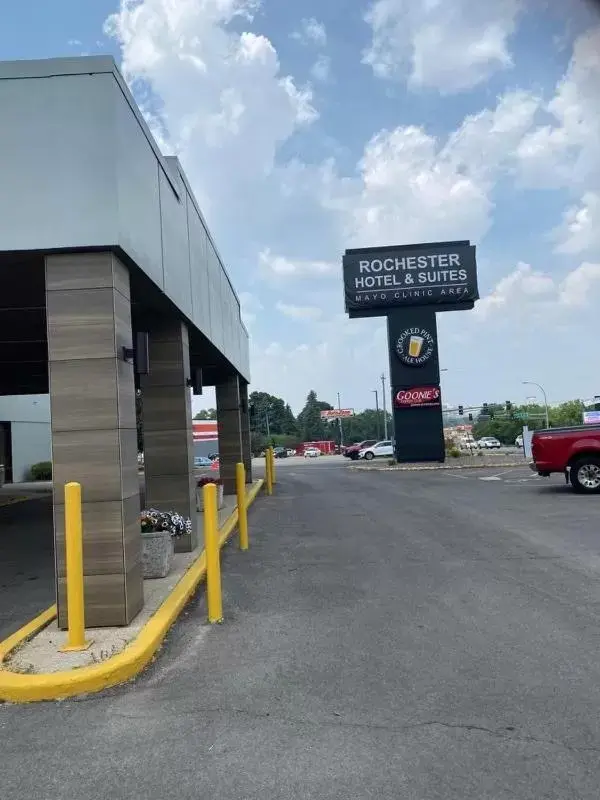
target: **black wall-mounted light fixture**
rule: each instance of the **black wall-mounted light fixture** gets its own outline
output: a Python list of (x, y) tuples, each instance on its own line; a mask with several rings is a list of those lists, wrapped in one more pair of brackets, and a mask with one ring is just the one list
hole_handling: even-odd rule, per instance
[(194, 368), (192, 371), (192, 376), (187, 379), (187, 386), (192, 389), (194, 395), (203, 395), (203, 383), (202, 368)]
[(137, 332), (135, 336), (135, 347), (131, 347), (122, 346), (122, 359), (128, 363), (133, 363), (137, 374), (141, 375), (145, 375), (149, 374), (149, 348), (148, 341), (149, 337), (147, 332)]

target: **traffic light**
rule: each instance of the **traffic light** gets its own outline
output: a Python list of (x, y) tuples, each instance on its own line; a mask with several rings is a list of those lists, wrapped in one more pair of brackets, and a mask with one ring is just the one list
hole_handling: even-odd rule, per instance
[(489, 413), (488, 405), (487, 403), (483, 403), (482, 410), (482, 415), (488, 415)]
[(507, 400), (505, 404), (506, 406), (506, 411), (509, 415), (510, 414), (512, 409), (512, 402)]
[(470, 413), (468, 415), (468, 420), (469, 422), (473, 422), (473, 415), (474, 414)]
[(458, 414), (462, 416), (464, 413), (464, 409), (463, 405), (459, 405), (458, 408)]

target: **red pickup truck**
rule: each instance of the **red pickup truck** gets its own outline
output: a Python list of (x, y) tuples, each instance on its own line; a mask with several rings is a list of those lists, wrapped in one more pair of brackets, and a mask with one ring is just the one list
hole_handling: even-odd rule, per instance
[(566, 480), (570, 482), (575, 490), (582, 493), (600, 493), (600, 425), (587, 425), (574, 427), (549, 429), (533, 432), (532, 449), (533, 461), (530, 468), (541, 476), (547, 476), (553, 473), (564, 473)]

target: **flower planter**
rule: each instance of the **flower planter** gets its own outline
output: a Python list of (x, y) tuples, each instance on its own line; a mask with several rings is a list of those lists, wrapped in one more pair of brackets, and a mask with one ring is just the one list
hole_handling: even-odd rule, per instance
[[(203, 511), (204, 507), (203, 486), (197, 486), (196, 493), (196, 503), (198, 511)], [(217, 503), (218, 509), (222, 509), (224, 502), (224, 488), (222, 484), (217, 484)]]
[(169, 531), (142, 532), (142, 553), (143, 577), (147, 579), (164, 578), (169, 574), (172, 564), (174, 549), (173, 537)]

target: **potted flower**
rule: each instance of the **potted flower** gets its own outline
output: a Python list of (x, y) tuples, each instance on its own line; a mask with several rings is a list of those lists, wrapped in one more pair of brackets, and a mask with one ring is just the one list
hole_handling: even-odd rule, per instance
[(206, 475), (197, 478), (197, 488), (196, 492), (197, 500), (197, 510), (201, 512), (204, 508), (203, 491), (203, 487), (208, 484), (215, 484), (217, 487), (217, 506), (219, 510), (223, 507), (224, 497), (224, 489), (222, 480), (219, 478)]
[(141, 517), (143, 578), (163, 578), (167, 576), (171, 568), (174, 550), (174, 539), (192, 532), (192, 521), (175, 512), (163, 512), (153, 508), (142, 511)]

